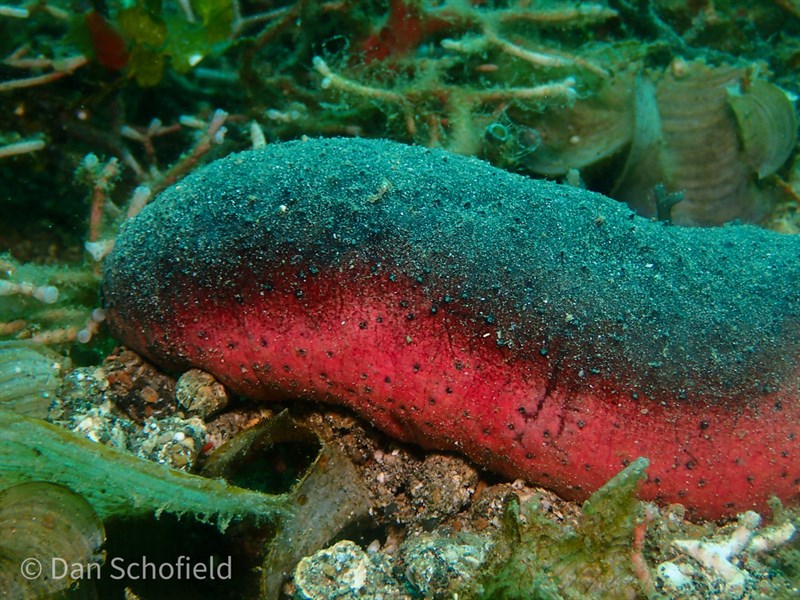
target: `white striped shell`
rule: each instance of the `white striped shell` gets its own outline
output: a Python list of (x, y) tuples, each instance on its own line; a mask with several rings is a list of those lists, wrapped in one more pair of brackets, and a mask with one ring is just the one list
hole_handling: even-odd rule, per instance
[(0, 491), (0, 597), (25, 599), (48, 598), (65, 591), (83, 579), (96, 579), (104, 557), (105, 530), (102, 522), (88, 502), (81, 496), (60, 485), (43, 482), (32, 482), (13, 486)]
[(34, 417), (43, 418), (47, 415), (49, 407), (62, 380), (62, 374), (69, 368), (69, 360), (52, 350), (40, 344), (26, 341), (0, 341), (0, 410), (6, 410)]

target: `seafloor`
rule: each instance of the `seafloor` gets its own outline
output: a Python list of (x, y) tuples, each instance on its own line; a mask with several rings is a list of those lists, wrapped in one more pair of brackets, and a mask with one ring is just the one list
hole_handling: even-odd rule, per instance
[(613, 0), (595, 2), (430, 0), (358, 1), (133, 0), (83, 3), (46, 0), (0, 4), (0, 294), (0, 598), (299, 598), (788, 598), (800, 596), (799, 507), (775, 501), (763, 515), (750, 512), (719, 522), (689, 521), (685, 507), (640, 502), (635, 493), (648, 464), (637, 460), (580, 506), (523, 481), (508, 481), (454, 454), (428, 452), (393, 440), (343, 408), (294, 401), (288, 395), (268, 404), (237, 397), (201, 370), (167, 374), (118, 343), (106, 329), (100, 288), (103, 266), (122, 223), (168, 187), (202, 165), (233, 152), (306, 136), (355, 136), (383, 138), (479, 157), (511, 172), (599, 191), (671, 227), (719, 227), (742, 221), (792, 236), (800, 229), (796, 104), (800, 58), (800, 2)]

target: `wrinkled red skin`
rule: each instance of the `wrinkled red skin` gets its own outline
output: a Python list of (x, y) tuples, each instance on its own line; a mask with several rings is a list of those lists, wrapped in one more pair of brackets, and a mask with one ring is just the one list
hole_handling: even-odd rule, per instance
[[(768, 499), (775, 494), (787, 503), (798, 501), (797, 465), (793, 456), (800, 413), (797, 402), (778, 391), (760, 399), (757, 406), (743, 407), (638, 400), (617, 394), (612, 385), (595, 384), (590, 392), (573, 390), (561, 379), (552, 387), (544, 377), (546, 363), (522, 359), (496, 344), (494, 329), (487, 324), (485, 332), (465, 331), (458, 326), (458, 306), (441, 307), (432, 314), (430, 300), (407, 281), (369, 278), (365, 272), (320, 272), (300, 299), (278, 284), (272, 292), (253, 287), (240, 289), (240, 298), (194, 296), (176, 299), (169, 323), (148, 323), (144, 330), (133, 324), (123, 325), (126, 342), (162, 364), (175, 363), (175, 357), (213, 373), (230, 388), (250, 398), (286, 398), (286, 390), (299, 397), (337, 402), (350, 407), (393, 437), (429, 448), (455, 450), (498, 473), (540, 483), (568, 499), (582, 501), (636, 457), (647, 456), (651, 463), (639, 496), (662, 503), (686, 503), (693, 518), (718, 519), (751, 509), (766, 513)], [(270, 279), (281, 276), (270, 270)]]
[(704, 230), (672, 227), (642, 219), (610, 199), (582, 190), (524, 179), (468, 158), (386, 141), (334, 138), (278, 144), (215, 161), (175, 185), (123, 226), (104, 267), (103, 293), (111, 330), (118, 339), (168, 369), (204, 368), (237, 392), (252, 398), (313, 399), (346, 405), (392, 436), (430, 448), (456, 451), (497, 472), (547, 487), (569, 499), (583, 500), (638, 456), (651, 460), (642, 498), (683, 503), (694, 517), (723, 518), (750, 509), (766, 512), (773, 493), (786, 503), (798, 503), (800, 432), (800, 292), (800, 239), (743, 226)]

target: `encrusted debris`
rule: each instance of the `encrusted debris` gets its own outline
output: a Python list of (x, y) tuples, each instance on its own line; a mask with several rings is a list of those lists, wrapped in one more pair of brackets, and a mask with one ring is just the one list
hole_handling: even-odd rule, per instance
[(695, 597), (710, 590), (723, 600), (737, 600), (744, 597), (749, 588), (755, 588), (756, 576), (750, 572), (756, 570), (757, 562), (748, 560), (748, 556), (771, 551), (788, 543), (797, 531), (795, 525), (788, 521), (767, 527), (756, 534), (761, 523), (761, 516), (753, 511), (740, 514), (736, 528), (724, 535), (719, 533), (709, 539), (677, 539), (672, 541), (672, 546), (691, 561), (679, 559), (661, 562), (656, 570), (664, 590), (679, 593), (684, 597)]
[(229, 403), (229, 398), (224, 386), (215, 380), (213, 376), (199, 369), (191, 369), (180, 376), (176, 384), (175, 397), (179, 408), (202, 419), (206, 419), (213, 414), (223, 409)]
[(227, 395), (221, 385), (200, 370), (187, 377), (185, 386), (179, 386), (183, 404), (195, 407), (194, 415), (175, 411), (174, 381), (143, 361), (132, 352), (124, 351), (110, 357), (103, 367), (75, 369), (67, 375), (57, 397), (50, 408), (48, 419), (90, 439), (156, 462), (184, 470), (191, 470), (206, 445), (207, 431), (201, 415), (209, 415), (222, 406), (221, 398), (227, 399)]
[(493, 548), (497, 543), (497, 536), (483, 536), (472, 534), (456, 534), (451, 536), (440, 533), (424, 533), (410, 537), (404, 542), (400, 549), (401, 559), (405, 566), (403, 573), (406, 581), (415, 592), (416, 597), (431, 598), (466, 598), (479, 596), (482, 591), (481, 581), (484, 576), (483, 568), (493, 556)]
[(374, 600), (398, 600), (411, 598), (391, 574), (392, 562), (390, 558), (377, 554), (368, 554), (353, 542), (345, 540), (300, 561), (295, 572), (295, 598), (302, 600), (327, 600), (333, 598), (370, 598)]

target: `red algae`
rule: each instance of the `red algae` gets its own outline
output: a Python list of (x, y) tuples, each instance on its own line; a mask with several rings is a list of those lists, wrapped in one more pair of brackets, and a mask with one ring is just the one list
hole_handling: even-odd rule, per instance
[(381, 141), (331, 139), (278, 145), (217, 161), (174, 186), (124, 227), (106, 266), (104, 290), (111, 328), (122, 341), (168, 369), (203, 368), (244, 396), (265, 399), (296, 397), (347, 405), (390, 435), (425, 447), (459, 451), (489, 469), (551, 488), (568, 499), (583, 500), (639, 455), (651, 460), (642, 498), (684, 503), (695, 517), (719, 518), (750, 509), (764, 510), (772, 494), (789, 503), (798, 501), (800, 410), (798, 403), (799, 239), (738, 225), (712, 230), (679, 228), (648, 221), (600, 195), (510, 175), (472, 159)]
[(127, 66), (130, 57), (125, 40), (118, 31), (113, 28), (104, 17), (94, 10), (90, 10), (85, 16), (85, 21), (87, 26), (97, 62), (111, 71), (121, 71)]

